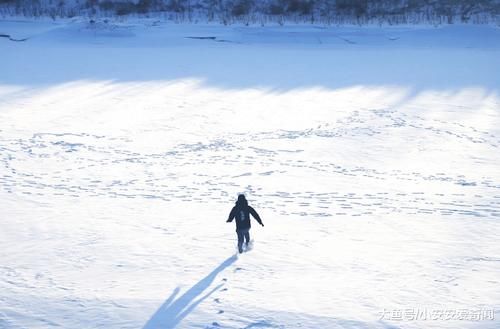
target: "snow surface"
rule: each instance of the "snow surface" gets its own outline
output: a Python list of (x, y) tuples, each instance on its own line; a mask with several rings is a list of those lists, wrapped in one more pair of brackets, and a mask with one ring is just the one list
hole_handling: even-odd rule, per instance
[[(482, 26), (364, 28), (299, 26), (279, 27), (254, 27), (203, 25), (178, 25), (144, 21), (112, 23), (4, 21), (0, 21), (0, 33), (25, 42), (0, 40), (0, 328), (498, 328), (500, 324), (500, 29)], [(236, 257), (234, 223), (224, 223), (239, 192), (244, 192), (267, 226), (253, 226), (254, 250)], [(436, 320), (400, 321), (382, 316), (389, 310), (494, 310), (495, 320)]]

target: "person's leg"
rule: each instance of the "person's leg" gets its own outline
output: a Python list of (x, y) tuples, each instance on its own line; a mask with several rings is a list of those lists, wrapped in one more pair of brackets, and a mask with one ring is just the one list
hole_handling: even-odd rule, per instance
[(239, 253), (242, 253), (243, 251), (243, 247), (242, 249), (244, 237), (244, 232), (238, 231), (237, 230), (238, 242), (238, 249)]
[(245, 237), (246, 245), (247, 247), (250, 241), (250, 236), (249, 231), (248, 229), (245, 233), (244, 237)]

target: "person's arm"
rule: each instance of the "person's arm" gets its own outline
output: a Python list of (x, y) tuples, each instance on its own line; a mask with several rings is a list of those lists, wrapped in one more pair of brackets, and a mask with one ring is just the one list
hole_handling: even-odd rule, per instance
[(264, 225), (260, 217), (257, 212), (253, 208), (249, 206), (249, 210), (251, 214), (257, 221), (261, 226), (265, 226)]
[(235, 218), (236, 214), (235, 207), (233, 207), (230, 213), (226, 222), (233, 222), (231, 221)]

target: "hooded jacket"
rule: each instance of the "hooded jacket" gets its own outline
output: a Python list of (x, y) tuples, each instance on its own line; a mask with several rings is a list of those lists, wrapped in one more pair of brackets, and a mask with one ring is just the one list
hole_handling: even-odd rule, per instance
[(256, 211), (250, 206), (249, 206), (247, 201), (243, 195), (239, 195), (237, 201), (235, 205), (232, 209), (230, 213), (228, 218), (228, 222), (230, 222), (234, 219), (236, 219), (236, 229), (237, 231), (241, 230), (250, 229), (251, 225), (250, 214), (256, 219), (259, 224), (263, 225), (260, 217)]

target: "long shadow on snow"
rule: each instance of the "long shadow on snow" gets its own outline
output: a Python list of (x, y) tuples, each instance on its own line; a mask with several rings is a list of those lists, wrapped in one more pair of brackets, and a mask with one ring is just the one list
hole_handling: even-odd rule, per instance
[(178, 286), (170, 296), (148, 321), (142, 329), (163, 329), (174, 328), (178, 324), (204, 300), (224, 285), (221, 283), (200, 297), (213, 282), (217, 275), (236, 261), (237, 257), (234, 255), (225, 260), (210, 273), (189, 289), (181, 297), (175, 298), (180, 290)]

